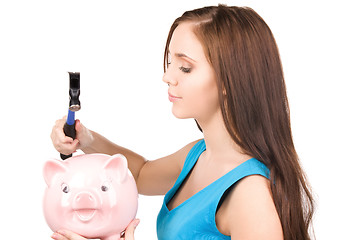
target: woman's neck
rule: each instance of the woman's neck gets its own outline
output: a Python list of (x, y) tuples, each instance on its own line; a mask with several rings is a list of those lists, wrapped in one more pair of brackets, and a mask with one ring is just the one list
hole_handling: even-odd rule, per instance
[(208, 120), (204, 121), (197, 120), (199, 124), (202, 129), (206, 145), (206, 154), (207, 160), (220, 161), (224, 163), (237, 161), (238, 162), (243, 162), (251, 157), (245, 154), (244, 154), (241, 148), (234, 142), (226, 128), (223, 119), (221, 112), (217, 112), (215, 116), (211, 116)]

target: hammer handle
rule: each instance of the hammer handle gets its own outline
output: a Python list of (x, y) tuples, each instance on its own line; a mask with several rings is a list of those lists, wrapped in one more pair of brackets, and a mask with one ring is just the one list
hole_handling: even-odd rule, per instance
[[(73, 139), (77, 138), (76, 137), (75, 123), (74, 123), (70, 125), (67, 123), (66, 122), (63, 128), (65, 135), (71, 137)], [(61, 159), (65, 160), (66, 159), (73, 156), (71, 155), (73, 154), (68, 155), (60, 154)]]

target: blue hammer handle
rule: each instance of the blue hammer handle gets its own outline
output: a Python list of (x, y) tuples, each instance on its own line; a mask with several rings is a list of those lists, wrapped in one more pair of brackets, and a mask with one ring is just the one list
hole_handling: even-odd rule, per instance
[[(75, 122), (75, 112), (69, 110), (67, 120), (63, 128), (65, 135), (71, 137), (73, 139), (77, 138), (76, 137)], [(72, 153), (69, 155), (60, 154), (61, 159), (65, 160), (66, 159), (70, 157), (72, 157)]]

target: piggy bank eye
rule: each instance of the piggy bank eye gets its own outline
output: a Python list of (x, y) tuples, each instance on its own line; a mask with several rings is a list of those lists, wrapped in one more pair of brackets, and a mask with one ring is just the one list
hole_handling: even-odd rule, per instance
[(65, 183), (63, 183), (61, 187), (61, 188), (64, 193), (68, 193), (69, 191), (69, 186)]
[(109, 185), (108, 182), (104, 182), (101, 187), (101, 189), (104, 193), (105, 192), (109, 190), (109, 186), (108, 188)]

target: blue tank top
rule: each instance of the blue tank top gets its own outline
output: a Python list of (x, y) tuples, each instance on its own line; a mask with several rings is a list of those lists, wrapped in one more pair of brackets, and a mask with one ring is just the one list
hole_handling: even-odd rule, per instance
[(248, 160), (235, 168), (200, 191), (170, 211), (167, 207), (168, 203), (175, 194), (197, 161), (199, 157), (206, 149), (205, 141), (201, 140), (191, 149), (187, 156), (182, 170), (173, 187), (166, 194), (160, 211), (157, 218), (157, 235), (159, 240), (170, 240), (181, 239), (186, 240), (190, 239), (201, 240), (215, 240), (226, 239), (231, 240), (230, 236), (223, 235), (217, 228), (215, 220), (216, 211), (221, 198), (225, 192), (235, 183), (246, 176), (253, 175), (261, 175), (269, 179), (269, 169), (262, 163), (254, 158)]

